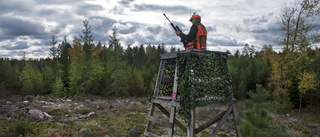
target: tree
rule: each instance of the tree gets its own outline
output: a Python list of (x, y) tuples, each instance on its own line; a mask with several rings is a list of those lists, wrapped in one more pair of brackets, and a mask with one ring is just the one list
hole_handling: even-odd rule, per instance
[(124, 53), (124, 58), (130, 66), (131, 65), (133, 64), (133, 48), (132, 50), (131, 45), (128, 45), (128, 46), (125, 52)]
[(46, 66), (42, 69), (43, 81), (43, 83), (44, 87), (45, 87), (43, 92), (47, 94), (52, 93), (52, 84), (55, 82), (56, 76), (54, 73), (53, 67), (52, 67), (48, 65)]
[(56, 38), (56, 36), (52, 36), (51, 39), (50, 44), (51, 42), (52, 48), (51, 46), (49, 53), (51, 54), (49, 55), (53, 57), (54, 60), (57, 56), (58, 58), (59, 53), (59, 49), (54, 45), (57, 43)]
[(77, 38), (74, 38), (73, 43), (73, 48), (69, 48), (68, 51), (68, 53), (70, 57), (71, 63), (74, 64), (84, 55), (84, 53), (83, 49), (81, 45), (81, 40)]
[(106, 68), (108, 72), (111, 72), (110, 78), (111, 82), (110, 85), (110, 89), (108, 89), (108, 93), (106, 94), (111, 94), (117, 96), (127, 96), (128, 94), (128, 86), (129, 85), (125, 84), (128, 78), (128, 75), (125, 69), (126, 64), (123, 62), (121, 60), (123, 53), (123, 49), (117, 37), (117, 29), (113, 27), (113, 31), (111, 37), (110, 35), (109, 44), (109, 53), (110, 55), (108, 56), (109, 61), (107, 64), (107, 68)]
[(253, 57), (255, 52), (255, 49), (253, 45), (251, 45), (251, 48), (248, 43), (244, 45), (246, 46), (243, 48), (243, 50), (242, 55), (247, 56)]
[(140, 66), (144, 66), (147, 60), (146, 56), (145, 52), (146, 53), (143, 45), (141, 44), (138, 49), (138, 53), (137, 53), (135, 58), (136, 60), (137, 65)]
[(60, 56), (59, 60), (60, 66), (59, 64), (60, 68), (59, 69), (61, 70), (61, 74), (60, 76), (65, 86), (69, 85), (69, 78), (68, 80), (70, 73), (69, 74), (70, 69), (70, 65), (71, 63), (70, 59), (69, 50), (73, 49), (72, 48), (70, 43), (66, 41), (66, 35), (63, 42), (62, 40), (62, 42), (58, 47), (60, 51), (60, 55), (58, 56)]
[(65, 89), (64, 84), (62, 81), (62, 80), (59, 76), (57, 77), (56, 77), (55, 81), (52, 86), (52, 92), (55, 97), (63, 97), (67, 95), (65, 94), (67, 94)]
[[(296, 107), (301, 106), (302, 98), (302, 90), (298, 87), (302, 87), (303, 81), (305, 77), (304, 75), (306, 71), (311, 72), (310, 65), (313, 61), (312, 56), (310, 53), (313, 42), (317, 42), (319, 40), (314, 36), (319, 36), (319, 32), (315, 32), (316, 27), (320, 25), (318, 21), (314, 20), (319, 13), (320, 4), (319, 0), (303, 0), (303, 1), (293, 6), (288, 6), (284, 7), (280, 16), (279, 17), (281, 21), (280, 26), (280, 30), (284, 30), (285, 34), (283, 38), (280, 42), (281, 45), (284, 45), (283, 52), (280, 57), (279, 61), (282, 61), (281, 66), (285, 67), (285, 71), (280, 69), (279, 73), (284, 73), (281, 77), (286, 82), (283, 88), (287, 89), (290, 96), (291, 102), (293, 102)], [(277, 78), (276, 74), (274, 72), (272, 78)]]
[(83, 43), (83, 49), (86, 55), (89, 56), (91, 55), (91, 51), (94, 46), (93, 40), (94, 42), (93, 36), (93, 32), (92, 34), (91, 30), (92, 32), (91, 27), (89, 24), (89, 20), (87, 19), (86, 18), (83, 22), (83, 26), (82, 31), (83, 35), (80, 35), (80, 37)]
[(22, 84), (21, 90), (23, 93), (21, 94), (40, 94), (43, 89), (43, 81), (42, 76), (40, 72), (34, 65), (29, 62), (27, 62), (22, 71), (20, 77), (20, 81)]
[(250, 91), (248, 94), (251, 98), (245, 101), (245, 105), (247, 109), (249, 110), (245, 111), (243, 119), (240, 124), (240, 131), (243, 136), (250, 137), (263, 136), (267, 137), (272, 136), (282, 137), (280, 136), (286, 137), (288, 136), (285, 131), (285, 125), (275, 121), (272, 116), (274, 102), (269, 101), (271, 96), (271, 94), (265, 89), (260, 85), (257, 85), (257, 87), (256, 91)]
[(320, 5), (320, 4), (319, 0), (303, 0), (303, 1), (298, 4), (299, 5), (289, 6), (285, 6), (282, 10), (282, 12), (279, 17), (281, 21), (280, 26), (280, 30), (284, 31), (285, 32), (285, 36), (284, 37), (280, 42), (281, 45), (285, 45), (285, 49), (292, 51), (296, 48), (302, 48), (310, 45), (310, 43), (318, 41), (317, 36), (319, 36), (319, 33), (315, 34), (313, 32), (314, 28), (315, 30), (318, 25), (320, 25), (319, 22), (314, 20), (317, 15), (319, 15), (320, 11), (319, 9)]

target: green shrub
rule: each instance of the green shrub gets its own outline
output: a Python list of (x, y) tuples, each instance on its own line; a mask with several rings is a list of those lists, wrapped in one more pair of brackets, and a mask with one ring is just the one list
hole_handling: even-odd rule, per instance
[(54, 96), (57, 97), (62, 97), (66, 96), (67, 91), (66, 88), (65, 88), (61, 78), (59, 76), (57, 77), (56, 78), (56, 79), (52, 87), (52, 91)]
[(14, 124), (13, 122), (10, 128), (11, 129), (13, 134), (16, 136), (27, 136), (31, 135), (33, 130), (33, 126), (31, 126), (31, 123), (32, 121), (28, 119), (18, 119)]
[(288, 136), (286, 132), (286, 127), (281, 123), (273, 119), (272, 114), (273, 116), (272, 109), (274, 105), (273, 101), (270, 100), (271, 94), (260, 85), (257, 85), (257, 87), (256, 92), (252, 91), (249, 92), (250, 99), (245, 101), (245, 105), (248, 109), (244, 114), (243, 120), (241, 122), (240, 127), (240, 131), (242, 135), (242, 136), (249, 137), (263, 136), (264, 137), (271, 137), (275, 136), (280, 137), (284, 137)]

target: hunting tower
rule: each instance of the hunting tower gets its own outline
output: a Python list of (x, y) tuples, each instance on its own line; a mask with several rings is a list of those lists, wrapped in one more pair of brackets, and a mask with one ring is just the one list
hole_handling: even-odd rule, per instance
[[(236, 116), (236, 100), (233, 98), (231, 86), (231, 79), (228, 74), (228, 70), (226, 62), (227, 54), (223, 52), (191, 49), (193, 50), (187, 50), (176, 52), (162, 54), (153, 95), (151, 98), (151, 107), (144, 135), (153, 137), (156, 136), (161, 136), (155, 134), (155, 130), (159, 130), (158, 125), (160, 125), (168, 128), (167, 133), (168, 137), (172, 137), (175, 131), (175, 126), (179, 127), (182, 131), (186, 133), (188, 137), (191, 137), (216, 123), (216, 125), (211, 135), (212, 137), (216, 136), (218, 132), (230, 114), (233, 113), (234, 119)], [(203, 107), (216, 107), (223, 105), (229, 107), (223, 112), (219, 114), (215, 114), (214, 118), (209, 120), (196, 128), (196, 108)], [(160, 117), (158, 113), (161, 115), (165, 115), (165, 118)], [(163, 133), (163, 130), (157, 133)], [(184, 121), (183, 123), (179, 121)]]

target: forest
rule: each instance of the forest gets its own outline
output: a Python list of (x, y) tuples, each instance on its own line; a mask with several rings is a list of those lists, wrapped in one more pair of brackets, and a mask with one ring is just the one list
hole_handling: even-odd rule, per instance
[[(66, 38), (58, 44), (57, 38), (53, 35), (50, 40), (51, 45), (50, 52), (50, 57), (43, 59), (28, 59), (24, 58), (20, 60), (4, 58), (0, 58), (0, 95), (2, 98), (12, 95), (51, 95), (55, 97), (64, 97), (73, 96), (79, 94), (88, 94), (101, 97), (148, 97), (152, 95), (160, 61), (160, 55), (164, 53), (180, 51), (173, 46), (169, 51), (164, 48), (165, 44), (153, 45), (128, 45), (128, 49), (124, 49), (120, 43), (116, 27), (110, 36), (108, 45), (94, 44), (89, 20), (83, 20), (82, 33), (79, 38), (74, 38), (72, 42), (67, 41)], [(277, 102), (276, 108), (277, 112), (286, 113), (297, 108), (300, 114), (301, 109), (306, 109), (311, 112), (319, 113), (320, 107), (320, 48), (315, 44), (320, 42), (319, 38), (319, 34), (314, 34), (319, 27), (309, 21), (314, 17), (319, 15), (319, 2), (309, 3), (305, 0), (294, 8), (284, 8), (282, 13), (279, 17), (279, 29), (282, 30), (283, 34), (279, 41), (280, 51), (274, 51), (272, 45), (265, 45), (257, 52), (254, 45), (245, 44), (242, 50), (238, 50), (233, 54), (229, 54), (227, 61), (229, 74), (232, 79), (232, 88), (234, 97), (239, 100), (245, 100), (251, 97), (252, 93), (262, 88), (270, 92), (271, 99)]]

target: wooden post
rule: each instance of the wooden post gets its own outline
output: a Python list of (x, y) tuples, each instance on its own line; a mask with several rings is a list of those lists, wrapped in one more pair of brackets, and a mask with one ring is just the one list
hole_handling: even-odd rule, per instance
[[(172, 123), (172, 128), (169, 128), (168, 131), (168, 137), (172, 137), (174, 132), (174, 128), (175, 118), (176, 107), (175, 106), (171, 106), (171, 110), (170, 115), (169, 122)], [(177, 62), (175, 65), (174, 81), (174, 82), (172, 94), (172, 100), (176, 100), (177, 98), (177, 86), (178, 88), (177, 79)]]
[(239, 126), (237, 126), (237, 122), (238, 114), (236, 108), (236, 104), (232, 104), (233, 106), (233, 110), (232, 110), (235, 123), (235, 125), (237, 137), (241, 137)]
[(187, 137), (194, 137), (195, 133), (195, 124), (196, 120), (195, 115), (196, 114), (195, 111), (197, 110), (193, 109), (190, 113), (191, 113), (191, 118), (188, 128), (187, 133)]

